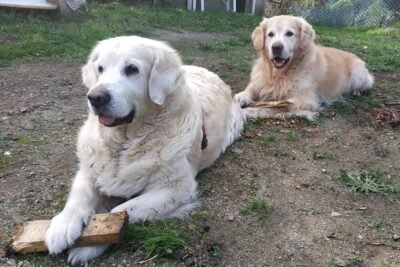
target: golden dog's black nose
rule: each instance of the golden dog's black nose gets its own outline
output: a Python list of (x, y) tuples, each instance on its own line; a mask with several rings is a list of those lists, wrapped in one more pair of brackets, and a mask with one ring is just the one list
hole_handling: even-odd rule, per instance
[(87, 95), (87, 97), (92, 106), (96, 108), (97, 109), (99, 109), (103, 107), (109, 103), (111, 99), (111, 97), (107, 90), (101, 90), (94, 90)]
[(279, 43), (276, 43), (272, 45), (272, 52), (274, 56), (281, 56), (281, 54), (283, 50), (283, 44)]

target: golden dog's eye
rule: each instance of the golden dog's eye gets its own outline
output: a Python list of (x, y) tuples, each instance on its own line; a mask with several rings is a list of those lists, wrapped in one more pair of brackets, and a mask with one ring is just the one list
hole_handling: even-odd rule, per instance
[(273, 32), (269, 32), (268, 35), (270, 37), (274, 37), (274, 33)]
[(101, 66), (98, 67), (98, 72), (101, 73), (103, 72), (103, 67)]
[(286, 34), (286, 36), (290, 37), (294, 35), (295, 34), (291, 31), (287, 31)]
[(126, 66), (124, 72), (125, 70), (125, 74), (128, 76), (135, 74), (137, 74), (139, 71), (137, 67), (131, 64), (131, 65)]

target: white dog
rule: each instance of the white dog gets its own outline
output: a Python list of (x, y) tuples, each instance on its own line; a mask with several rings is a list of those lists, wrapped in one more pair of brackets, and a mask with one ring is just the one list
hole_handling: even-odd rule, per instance
[[(80, 131), (77, 148), (80, 164), (66, 204), (62, 212), (52, 219), (51, 225), (46, 234), (45, 241), (50, 253), (57, 254), (74, 244), (91, 215), (108, 211), (115, 212), (127, 210), (131, 224), (141, 220), (148, 220), (169, 217), (181, 218), (197, 206), (195, 176), (202, 169), (211, 165), (218, 157), (241, 133), (245, 119), (240, 106), (232, 101), (230, 88), (216, 75), (203, 68), (192, 66), (183, 66), (177, 52), (164, 43), (135, 36), (126, 36), (104, 40), (95, 47), (82, 71), (83, 83), (90, 89), (87, 95), (90, 112), (87, 120)], [(70, 248), (68, 260), (72, 264), (86, 262), (102, 254), (108, 246)], [(116, 197), (123, 199), (122, 204), (114, 201)]]
[(262, 117), (275, 117), (282, 118), (294, 116), (302, 116), (312, 120), (319, 112), (321, 102), (328, 104), (342, 94), (349, 93), (357, 94), (371, 87), (373, 83), (373, 78), (365, 66), (364, 62), (354, 54), (333, 48), (323, 47), (314, 43), (315, 33), (311, 25), (302, 18), (290, 16), (276, 16), (262, 21), (252, 34), (253, 46), (261, 53), (253, 67), (249, 84), (245, 90), (235, 95), (234, 99), (244, 107), (255, 101), (282, 101), (289, 104), (287, 113), (279, 113), (282, 109), (268, 108), (244, 108), (247, 118)]

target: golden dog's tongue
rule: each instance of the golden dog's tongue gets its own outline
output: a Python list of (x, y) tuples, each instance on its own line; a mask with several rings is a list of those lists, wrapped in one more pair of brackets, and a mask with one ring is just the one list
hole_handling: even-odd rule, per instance
[(99, 115), (99, 122), (104, 125), (107, 126), (108, 126), (112, 125), (115, 120), (115, 118), (111, 116), (101, 115)]

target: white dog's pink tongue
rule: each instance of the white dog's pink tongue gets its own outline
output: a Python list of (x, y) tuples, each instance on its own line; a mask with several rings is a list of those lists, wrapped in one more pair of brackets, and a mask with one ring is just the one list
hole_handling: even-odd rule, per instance
[(104, 125), (107, 126), (108, 126), (112, 125), (115, 119), (114, 117), (110, 116), (103, 115), (99, 115), (99, 122)]

